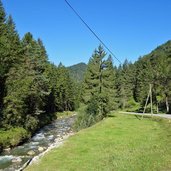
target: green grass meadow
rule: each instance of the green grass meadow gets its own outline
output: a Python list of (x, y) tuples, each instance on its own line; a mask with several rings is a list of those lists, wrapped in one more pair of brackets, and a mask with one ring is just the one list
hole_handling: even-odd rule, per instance
[(61, 147), (53, 150), (43, 157), (38, 163), (28, 167), (26, 170), (29, 171), (167, 171), (171, 170), (171, 121), (157, 118), (144, 118), (142, 121), (138, 116), (130, 115), (115, 114), (111, 117), (109, 117), (88, 129), (84, 129), (68, 139)]

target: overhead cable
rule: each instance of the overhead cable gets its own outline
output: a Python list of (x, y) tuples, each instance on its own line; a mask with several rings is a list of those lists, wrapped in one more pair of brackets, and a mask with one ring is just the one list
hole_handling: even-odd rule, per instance
[(66, 3), (72, 10), (76, 15), (83, 23), (89, 30), (99, 41), (110, 53), (121, 65), (122, 63), (114, 54), (107, 46), (102, 40), (103, 39), (98, 38), (100, 37), (94, 32), (96, 31), (93, 31), (90, 27), (83, 19), (79, 14), (72, 6), (67, 0), (65, 0)]

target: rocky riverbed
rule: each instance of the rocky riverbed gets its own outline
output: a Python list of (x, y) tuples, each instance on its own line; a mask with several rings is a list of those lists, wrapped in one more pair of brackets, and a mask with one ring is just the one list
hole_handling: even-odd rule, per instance
[(71, 135), (73, 134), (72, 127), (76, 117), (75, 115), (72, 116), (67, 118), (59, 119), (52, 123), (44, 127), (40, 130), (27, 142), (20, 146), (18, 146), (12, 149), (5, 149), (3, 153), (1, 153), (0, 158), (0, 170), (7, 171), (21, 170), (27, 165), (33, 162), (35, 162), (48, 151), (53, 148), (61, 145), (65, 139), (66, 139)]

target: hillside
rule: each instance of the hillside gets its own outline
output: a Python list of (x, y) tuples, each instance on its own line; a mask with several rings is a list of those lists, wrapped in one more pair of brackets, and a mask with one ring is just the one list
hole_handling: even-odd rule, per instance
[[(150, 53), (146, 55), (136, 63), (135, 64), (139, 73), (136, 76), (136, 77), (138, 81), (136, 82), (140, 82), (142, 83), (138, 86), (144, 87), (144, 91), (147, 88), (146, 85), (148, 86), (149, 82), (152, 86), (153, 100), (153, 104), (156, 105), (157, 110), (156, 112), (161, 109), (165, 106), (165, 108), (164, 112), (168, 112), (167, 113), (171, 112), (170, 106), (171, 102), (171, 41), (167, 41), (167, 42), (159, 46)], [(143, 93), (140, 93), (141, 98), (146, 95), (144, 95)], [(142, 71), (139, 70), (139, 67), (142, 67)], [(143, 86), (142, 81), (144, 81), (145, 86)], [(146, 94), (147, 97), (147, 92)], [(141, 81), (140, 80), (141, 77)]]
[(79, 63), (74, 65), (73, 65), (69, 67), (68, 67), (71, 78), (79, 82), (83, 80), (85, 71), (86, 71), (87, 65), (84, 63)]
[(118, 100), (116, 102), (122, 110), (134, 111), (136, 110), (142, 112), (144, 108), (147, 99), (147, 101), (147, 108), (146, 112), (151, 112), (150, 101), (151, 98), (146, 99), (148, 96), (150, 84), (152, 88), (152, 95), (153, 113), (171, 113), (171, 56), (171, 41), (167, 41), (167, 42), (161, 45), (156, 48), (151, 52), (149, 54), (145, 55), (137, 60), (134, 64), (130, 63), (127, 60), (116, 72), (116, 78), (117, 96)]

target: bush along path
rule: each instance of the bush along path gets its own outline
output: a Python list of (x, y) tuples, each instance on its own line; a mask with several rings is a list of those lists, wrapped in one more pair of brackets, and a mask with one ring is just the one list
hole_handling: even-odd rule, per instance
[(76, 116), (75, 115), (59, 119), (48, 125), (44, 127), (35, 134), (31, 139), (31, 140), (22, 145), (19, 146), (12, 149), (6, 149), (0, 156), (0, 170), (6, 171), (13, 170), (23, 170), (27, 165), (33, 161), (37, 161), (41, 156), (51, 149), (55, 147), (57, 147), (62, 144), (64, 140), (73, 134), (72, 127), (73, 124)]

